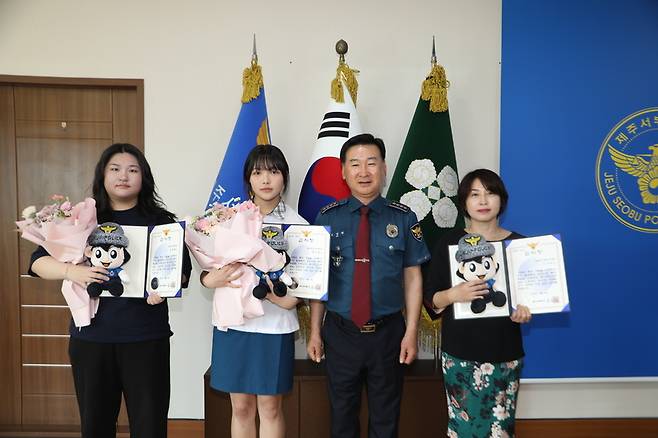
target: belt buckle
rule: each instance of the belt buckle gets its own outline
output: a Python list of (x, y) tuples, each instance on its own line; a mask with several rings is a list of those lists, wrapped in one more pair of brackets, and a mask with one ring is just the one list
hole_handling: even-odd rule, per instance
[(374, 333), (376, 330), (377, 325), (373, 323), (368, 323), (361, 327), (360, 330), (361, 333)]

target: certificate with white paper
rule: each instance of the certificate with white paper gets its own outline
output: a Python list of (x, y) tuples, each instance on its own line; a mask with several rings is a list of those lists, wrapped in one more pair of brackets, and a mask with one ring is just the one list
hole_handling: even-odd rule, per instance
[[(124, 291), (120, 298), (145, 298), (151, 293), (156, 292), (162, 297), (182, 297), (182, 271), (185, 222), (174, 222), (174, 223), (152, 226), (122, 226), (125, 234), (129, 241), (127, 249), (130, 255), (130, 259), (123, 267), (128, 281), (123, 283)], [(104, 291), (100, 297), (113, 297), (108, 291)]]
[(290, 294), (299, 298), (322, 300), (327, 300), (330, 259), (330, 234), (327, 227), (311, 225), (289, 225), (284, 233), (288, 243), (288, 254), (290, 258), (290, 263), (285, 270), (298, 284), (298, 288), (287, 290)]
[(527, 306), (533, 314), (565, 312), (569, 311), (569, 300), (561, 239), (559, 235), (547, 235), (535, 237), (504, 241), (511, 295), (512, 307), (515, 308), (520, 304)]

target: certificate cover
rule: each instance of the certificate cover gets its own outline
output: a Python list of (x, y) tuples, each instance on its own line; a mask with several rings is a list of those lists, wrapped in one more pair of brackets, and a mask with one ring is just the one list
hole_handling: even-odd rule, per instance
[(287, 252), (290, 258), (290, 263), (285, 267), (285, 272), (292, 277), (297, 284), (295, 289), (288, 288), (288, 293), (298, 298), (322, 300), (326, 301), (328, 296), (328, 288), (330, 257), (330, 236), (329, 227), (312, 225), (263, 224), (266, 226), (274, 226), (282, 229), (288, 244)]
[[(124, 291), (120, 298), (143, 298), (148, 297), (149, 293), (157, 292), (162, 298), (181, 297), (182, 293), (181, 281), (182, 273), (185, 221), (153, 226), (121, 226), (130, 243), (127, 249), (131, 257), (122, 267), (124, 272), (122, 276)], [(100, 296), (105, 297), (113, 297), (106, 289)]]
[(510, 285), (512, 307), (516, 308), (518, 304), (526, 305), (533, 314), (568, 312), (570, 308), (561, 237), (557, 234), (504, 241)]
[(468, 319), (509, 316), (511, 312), (510, 308), (509, 289), (503, 246), (503, 242), (487, 242), (493, 249), (489, 254), (479, 259), (457, 261), (456, 257), (458, 249), (457, 245), (449, 245), (449, 255), (451, 263), (451, 277), (453, 286), (477, 278), (488, 281), (490, 290), (485, 301), (477, 300), (471, 302), (458, 302), (453, 304), (454, 315), (455, 319)]
[(484, 296), (485, 300), (475, 300), (469, 303), (454, 303), (454, 319), (464, 319), (509, 316), (519, 304), (527, 306), (533, 314), (546, 313), (566, 312), (570, 310), (561, 239), (559, 235), (548, 235), (495, 242), (477, 241), (481, 235), (466, 236), (466, 240), (473, 245), (462, 244), (470, 255), (465, 257), (462, 249), (462, 255), (458, 254), (461, 248), (454, 244), (448, 248), (451, 264), (451, 278), (453, 286), (478, 278), (486, 281), (490, 291)]

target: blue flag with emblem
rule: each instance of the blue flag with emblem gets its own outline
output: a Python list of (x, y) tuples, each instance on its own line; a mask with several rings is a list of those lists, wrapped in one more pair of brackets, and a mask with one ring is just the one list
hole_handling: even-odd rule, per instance
[(270, 137), (263, 80), (261, 68), (258, 64), (254, 42), (254, 52), (252, 58), (251, 66), (245, 69), (243, 73), (243, 88), (242, 105), (222, 163), (205, 208), (209, 208), (216, 203), (231, 207), (249, 198), (245, 190), (242, 173), (245, 160), (251, 149), (258, 144), (270, 144)]

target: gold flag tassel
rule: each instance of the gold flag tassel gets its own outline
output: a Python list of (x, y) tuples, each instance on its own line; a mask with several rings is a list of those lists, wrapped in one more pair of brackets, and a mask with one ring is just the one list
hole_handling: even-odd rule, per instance
[(335, 78), (331, 84), (331, 96), (337, 103), (344, 103), (344, 85), (348, 86), (347, 87), (353, 102), (356, 105), (357, 98), (358, 84), (356, 77), (359, 71), (351, 68), (346, 64), (344, 56), (348, 49), (347, 43), (341, 39), (336, 44), (336, 50), (339, 55), (339, 63), (337, 69)]
[(243, 74), (243, 88), (242, 103), (247, 103), (255, 99), (260, 95), (260, 91), (264, 85), (261, 67), (258, 64), (258, 58), (256, 46), (256, 37), (254, 33), (253, 40), (253, 45), (251, 65), (250, 67), (244, 69)]
[(439, 319), (433, 321), (428, 314), (426, 309), (422, 306), (419, 328), (418, 340), (420, 348), (426, 351), (430, 351), (436, 354), (438, 353), (437, 347), (440, 345), (440, 334), (441, 320)]
[(308, 342), (310, 336), (311, 328), (311, 315), (310, 306), (308, 302), (304, 301), (299, 305), (297, 307), (297, 311), (300, 328), (299, 331), (299, 336), (307, 342)]
[(256, 60), (252, 58), (251, 66), (244, 69), (243, 74), (243, 81), (242, 79), (243, 88), (242, 103), (247, 103), (255, 99), (260, 95), (260, 91), (264, 84), (263, 81), (262, 71)]
[(440, 65), (437, 62), (434, 40), (433, 38), (432, 58), (431, 59), (432, 68), (429, 74), (422, 84), (421, 93), (421, 98), (425, 101), (430, 101), (429, 108), (431, 112), (444, 112), (448, 110), (447, 91), (450, 85), (450, 83), (446, 77), (445, 69)]

